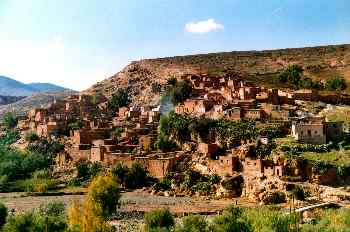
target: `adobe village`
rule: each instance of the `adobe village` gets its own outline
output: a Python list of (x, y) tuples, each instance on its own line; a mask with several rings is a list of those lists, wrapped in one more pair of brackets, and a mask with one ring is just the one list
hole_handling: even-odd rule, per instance
[[(350, 169), (350, 149), (349, 130), (350, 96), (344, 92), (348, 84), (342, 76), (331, 76), (325, 79), (310, 78), (306, 73), (317, 73), (325, 69), (349, 67), (349, 63), (332, 59), (333, 64), (309, 65), (285, 61), (274, 73), (273, 82), (276, 86), (254, 78), (244, 69), (223, 68), (213, 71), (203, 67), (193, 68), (175, 62), (167, 67), (177, 71), (157, 79), (148, 80), (149, 70), (145, 69), (148, 61), (135, 62), (124, 69), (118, 77), (128, 74), (129, 79), (109, 79), (106, 84), (100, 83), (88, 90), (31, 110), (27, 115), (19, 115), (10, 130), (11, 114), (6, 115), (3, 126), (12, 147), (22, 150), (38, 151), (50, 148), (49, 176), (56, 181), (44, 182), (40, 176), (25, 187), (32, 192), (48, 192), (73, 186), (84, 186), (99, 172), (110, 172), (117, 176), (123, 188), (137, 194), (178, 198), (187, 197), (218, 200), (245, 205), (260, 205), (279, 204), (286, 209), (295, 209), (322, 204), (348, 207), (350, 199), (349, 179)], [(212, 208), (196, 210), (193, 205), (192, 212), (208, 213), (217, 212)], [(12, 186), (15, 178), (9, 175), (2, 185)], [(332, 47), (318, 48), (327, 55), (332, 52)], [(136, 205), (129, 210), (150, 211)], [(181, 207), (173, 210), (182, 213), (189, 213)], [(303, 219), (307, 220), (310, 214), (305, 214)], [(264, 75), (272, 76), (271, 72), (267, 71)], [(108, 91), (99, 91), (102, 86)], [(31, 175), (30, 170), (22, 175)], [(343, 50), (350, 49), (344, 45)], [(149, 62), (162, 62), (158, 60)]]

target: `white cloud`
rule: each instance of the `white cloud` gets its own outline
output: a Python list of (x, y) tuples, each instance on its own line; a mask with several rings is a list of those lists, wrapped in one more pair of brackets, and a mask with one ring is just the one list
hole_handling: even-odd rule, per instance
[(211, 19), (200, 21), (194, 22), (196, 21), (186, 23), (185, 27), (185, 31), (192, 33), (201, 33), (201, 34), (210, 32), (216, 30), (223, 29), (224, 27), (223, 25), (216, 22), (215, 21), (215, 20), (211, 18)]

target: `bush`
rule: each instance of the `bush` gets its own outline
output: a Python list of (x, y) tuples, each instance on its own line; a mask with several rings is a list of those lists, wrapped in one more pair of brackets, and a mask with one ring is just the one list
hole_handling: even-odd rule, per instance
[(293, 196), (298, 200), (305, 200), (305, 192), (302, 186), (296, 186), (292, 191)]
[(45, 231), (62, 232), (66, 231), (66, 224), (64, 208), (62, 203), (50, 203), (47, 205), (42, 205), (39, 209), (14, 216), (11, 216), (8, 220), (3, 229), (3, 231), (8, 232), (18, 232)]
[(247, 232), (252, 231), (250, 222), (248, 220), (243, 214), (243, 210), (232, 206), (223, 211), (223, 214), (214, 218), (213, 222), (210, 226), (210, 231), (215, 232), (223, 232), (221, 231), (230, 232)]
[(111, 168), (111, 174), (117, 179), (120, 184), (124, 184), (125, 182), (126, 175), (128, 174), (129, 170), (129, 168), (121, 163), (118, 163), (118, 164)]
[(3, 123), (6, 129), (12, 129), (16, 127), (17, 125), (17, 118), (10, 112), (9, 112), (5, 114), (3, 118)]
[(144, 218), (145, 226), (145, 231), (153, 231), (159, 229), (161, 229), (170, 230), (175, 224), (174, 218), (168, 209), (160, 209), (152, 211), (146, 214)]
[(177, 146), (177, 144), (171, 140), (170, 140), (168, 136), (167, 136), (162, 133), (158, 135), (158, 138), (154, 145), (155, 148), (164, 152), (168, 152), (176, 150)]
[(92, 181), (88, 189), (88, 196), (87, 194), (88, 201), (96, 205), (96, 207), (100, 209), (104, 218), (108, 217), (115, 213), (120, 199), (120, 188), (117, 182), (110, 176), (98, 176)]
[(1, 229), (6, 222), (6, 219), (8, 215), (8, 211), (6, 206), (4, 204), (0, 203), (0, 227)]
[(125, 178), (125, 185), (126, 187), (132, 189), (136, 189), (145, 186), (146, 182), (147, 176), (146, 170), (142, 167), (140, 163), (136, 162), (134, 162), (131, 167)]
[(25, 136), (25, 140), (30, 143), (32, 143), (38, 141), (40, 139), (38, 135), (34, 132), (28, 132)]
[(86, 160), (79, 160), (75, 165), (77, 172), (77, 179), (84, 181), (90, 180), (91, 178), (95, 177), (100, 173), (102, 169), (102, 165), (98, 162), (93, 162)]
[(207, 230), (208, 225), (206, 221), (202, 216), (196, 215), (189, 215), (191, 216), (184, 217), (182, 220), (182, 224), (177, 226), (175, 230), (177, 232), (206, 232)]
[(303, 70), (301, 66), (297, 65), (291, 65), (289, 66), (279, 74), (279, 78), (280, 82), (284, 83), (288, 83), (294, 86), (294, 87), (298, 87), (300, 84), (300, 83), (302, 76)]
[(346, 82), (344, 78), (337, 77), (329, 80), (327, 80), (326, 85), (326, 89), (329, 90), (334, 91), (338, 91), (345, 90), (347, 86)]
[(120, 107), (124, 107), (129, 105), (130, 101), (128, 91), (125, 89), (118, 89), (118, 90), (114, 95), (113, 93), (112, 97), (108, 102), (108, 107), (112, 110), (117, 111)]

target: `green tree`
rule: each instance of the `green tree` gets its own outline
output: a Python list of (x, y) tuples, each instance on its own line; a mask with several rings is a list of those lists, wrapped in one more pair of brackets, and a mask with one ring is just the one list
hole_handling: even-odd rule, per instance
[(329, 80), (327, 80), (326, 84), (326, 88), (327, 90), (340, 91), (345, 90), (347, 86), (346, 82), (344, 78), (336, 77), (334, 78), (333, 78)]
[(146, 214), (144, 218), (145, 226), (145, 231), (148, 232), (160, 230), (163, 231), (169, 231), (174, 227), (175, 223), (174, 217), (172, 215), (168, 209), (157, 209)]
[(17, 118), (12, 114), (14, 113), (8, 112), (4, 115), (3, 119), (3, 123), (7, 130), (8, 129), (12, 129), (16, 127), (17, 125)]
[(167, 152), (175, 150), (177, 148), (177, 144), (174, 142), (167, 136), (162, 133), (161, 132), (158, 136), (157, 140), (154, 145), (156, 149), (163, 151), (163, 152)]
[(303, 70), (303, 69), (301, 66), (293, 64), (294, 65), (289, 65), (286, 69), (281, 72), (278, 77), (279, 77), (280, 82), (284, 83), (288, 83), (292, 85), (296, 88), (297, 88), (300, 86), (300, 82), (302, 78)]
[(136, 189), (141, 187), (145, 185), (147, 177), (147, 173), (140, 163), (136, 162), (134, 162), (131, 167), (129, 171), (125, 177), (125, 183), (126, 187), (132, 189)]
[(117, 182), (110, 176), (99, 176), (94, 178), (89, 187), (87, 196), (88, 200), (96, 204), (97, 208), (101, 209), (102, 215), (105, 219), (115, 213), (120, 199), (120, 188)]
[(111, 99), (108, 102), (108, 107), (111, 109), (116, 111), (117, 110), (121, 107), (124, 107), (129, 105), (130, 101), (128, 91), (125, 89), (118, 89), (118, 91), (114, 94), (113, 94)]
[(125, 179), (129, 171), (129, 168), (121, 163), (118, 163), (118, 164), (111, 168), (111, 174), (117, 179), (119, 183), (124, 185), (125, 181)]

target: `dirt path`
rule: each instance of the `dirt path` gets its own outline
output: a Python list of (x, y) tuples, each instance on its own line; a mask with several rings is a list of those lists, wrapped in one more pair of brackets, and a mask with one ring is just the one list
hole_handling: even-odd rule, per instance
[[(141, 211), (146, 212), (158, 208), (169, 208), (174, 213), (206, 212), (215, 212), (224, 208), (231, 204), (235, 204), (237, 200), (238, 206), (256, 206), (255, 204), (249, 203), (241, 199), (213, 200), (196, 197), (175, 197), (153, 196), (146, 193), (134, 192), (127, 192), (122, 194), (120, 209), (124, 211)], [(64, 203), (67, 207), (73, 200), (82, 200), (85, 195), (74, 195), (52, 196), (29, 196), (24, 193), (0, 193), (0, 202), (4, 203), (10, 210), (13, 209), (17, 212), (22, 212), (37, 208), (42, 204), (44, 204), (55, 201), (59, 201)]]

